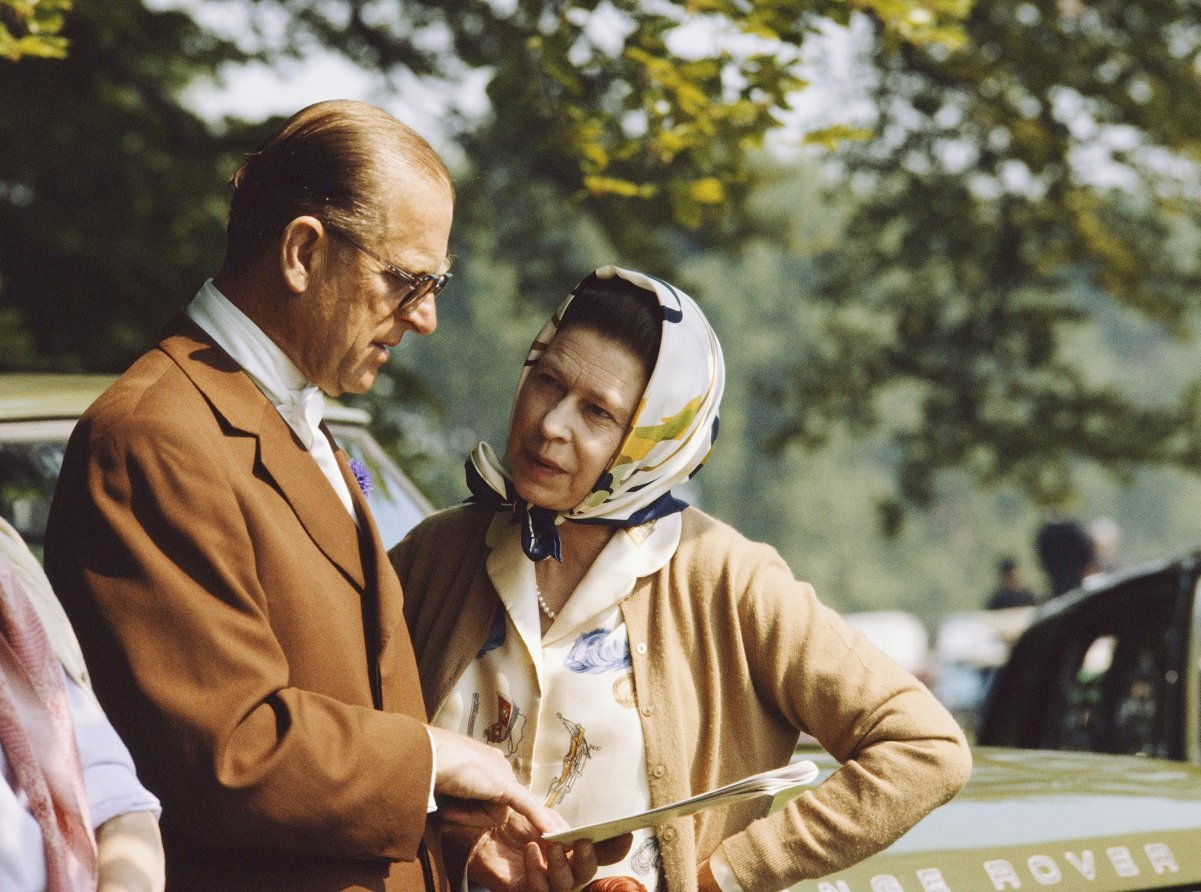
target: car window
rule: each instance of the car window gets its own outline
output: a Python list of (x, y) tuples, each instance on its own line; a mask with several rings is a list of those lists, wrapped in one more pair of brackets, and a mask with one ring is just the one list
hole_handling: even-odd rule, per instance
[[(37, 556), (42, 557), (45, 528), (56, 482), (74, 419), (51, 420), (0, 423), (0, 514), (18, 530)], [(428, 501), (364, 428), (357, 425), (337, 423), (329, 425), (334, 437), (350, 456), (360, 460), (367, 468), (372, 479), (368, 500), (386, 548), (390, 548), (413, 526), (433, 510)]]
[(35, 553), (41, 557), (45, 526), (56, 480), (61, 467), (67, 439), (74, 422), (67, 420), (15, 422), (0, 425), (0, 514), (19, 531)]
[(1058, 649), (1056, 680), (1042, 743), (1047, 748), (1179, 758), (1169, 726), (1177, 714), (1172, 700), (1179, 695), (1178, 675), (1172, 667), (1174, 592), (1150, 592), (1143, 590), (1115, 600), (1065, 626), (1066, 631)]

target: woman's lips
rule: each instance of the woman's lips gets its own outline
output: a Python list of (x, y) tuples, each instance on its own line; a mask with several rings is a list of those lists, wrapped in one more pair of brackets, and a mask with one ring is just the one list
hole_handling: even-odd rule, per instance
[(527, 450), (526, 454), (535, 471), (540, 471), (545, 474), (557, 474), (566, 472), (562, 467), (551, 461), (543, 458), (534, 453)]

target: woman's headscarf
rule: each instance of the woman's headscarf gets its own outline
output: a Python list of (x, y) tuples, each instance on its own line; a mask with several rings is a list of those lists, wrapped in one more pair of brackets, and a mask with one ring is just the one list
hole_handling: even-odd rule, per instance
[[(589, 495), (571, 511), (559, 513), (527, 503), (514, 492), (508, 470), (488, 444), (479, 444), (466, 464), (471, 500), (502, 510), (513, 510), (523, 527), (523, 548), (532, 561), (551, 556), (561, 560), (557, 524), (563, 521), (632, 526), (682, 510), (687, 504), (673, 495), (671, 489), (694, 476), (707, 459), (718, 433), (718, 410), (724, 387), (724, 361), (718, 339), (697, 304), (685, 293), (656, 277), (608, 265), (593, 273), (599, 279), (619, 277), (654, 294), (663, 313), (658, 357), (621, 446)], [(518, 395), (530, 370), (556, 335), (566, 310), (579, 291), (577, 286), (534, 339), (517, 386)]]

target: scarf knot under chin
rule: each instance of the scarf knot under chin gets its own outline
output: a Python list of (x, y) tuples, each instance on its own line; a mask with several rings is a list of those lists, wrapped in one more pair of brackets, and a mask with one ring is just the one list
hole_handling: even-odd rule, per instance
[[(467, 483), (472, 495), (467, 501), (483, 505), (497, 512), (512, 511), (515, 521), (521, 524), (523, 550), (528, 557), (535, 562), (551, 557), (562, 562), (561, 543), (557, 529), (557, 513), (551, 510), (532, 505), (517, 495), (509, 478), (499, 471), (498, 463), (480, 470), (476, 463), (477, 449), (465, 464)], [(498, 475), (503, 481), (503, 493), (497, 489), (495, 479)], [(486, 444), (479, 444), (490, 451)]]

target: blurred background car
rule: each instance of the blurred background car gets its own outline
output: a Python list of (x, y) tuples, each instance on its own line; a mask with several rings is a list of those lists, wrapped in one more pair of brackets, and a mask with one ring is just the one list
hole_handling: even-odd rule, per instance
[[(115, 379), (114, 375), (0, 374), (0, 514), (15, 526), (40, 558), (45, 527), (55, 485), (69, 436), (79, 416)], [(390, 547), (432, 509), (430, 503), (376, 441), (368, 429), (370, 417), (365, 411), (347, 407), (327, 398), (326, 422), (335, 439), (349, 455), (363, 463), (372, 478), (368, 498), (385, 546)]]
[[(904, 892), (908, 890), (993, 890), (1052, 887), (1059, 890), (1197, 892), (1201, 887), (1201, 557), (1201, 550), (1146, 564), (1125, 572), (1090, 576), (1080, 586), (1036, 607), (973, 612), (946, 617), (935, 638), (936, 692), (967, 724), (979, 715), (972, 779), (956, 798), (927, 816), (892, 846), (843, 872), (793, 886), (793, 892)], [(826, 755), (805, 752), (826, 771), (840, 770)]]
[(938, 625), (931, 661), (931, 687), (934, 694), (953, 714), (970, 739), (974, 739), (980, 724), (981, 713), (996, 673), (1007, 660), (1013, 645), (1034, 614), (1035, 607), (1010, 607), (1010, 608), (963, 612), (949, 615)]
[[(1198, 892), (1201, 880), (1201, 767), (1153, 758), (976, 747), (972, 777), (960, 795), (928, 815), (889, 848), (831, 876), (794, 884), (791, 892), (990, 892), (1004, 890), (1052, 888), (1061, 892)], [(838, 769), (836, 762), (823, 754), (803, 753), (827, 773)]]
[(985, 707), (978, 738), (982, 743), (1019, 747), (1149, 756), (1201, 763), (1201, 602), (1197, 596), (1201, 573), (1201, 552), (1193, 552), (1114, 574), (1089, 578), (1083, 586), (1038, 608), (1033, 621), (1014, 645), (1009, 660), (998, 673)]
[(929, 634), (924, 623), (915, 614), (899, 610), (880, 610), (849, 613), (842, 615), (845, 621), (864, 635), (870, 642), (889, 656), (906, 670), (929, 685), (931, 677)]

